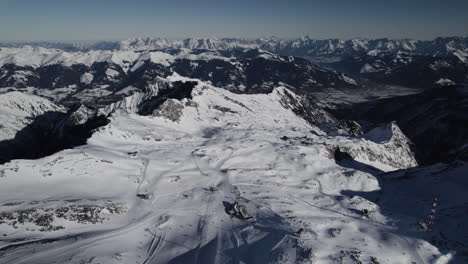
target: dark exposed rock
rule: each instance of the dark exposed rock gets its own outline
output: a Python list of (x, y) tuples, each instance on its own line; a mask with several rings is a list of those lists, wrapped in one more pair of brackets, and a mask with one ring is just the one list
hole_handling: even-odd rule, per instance
[(107, 219), (104, 214), (122, 214), (127, 210), (125, 206), (119, 203), (105, 202), (107, 203), (93, 205), (87, 204), (72, 204), (54, 209), (50, 207), (36, 208), (7, 211), (0, 212), (0, 225), (5, 224), (10, 225), (16, 228), (20, 225), (22, 225), (30, 223), (36, 225), (39, 231), (53, 231), (65, 228), (61, 226), (54, 225), (56, 218), (73, 222), (92, 224), (102, 223)]
[(34, 223), (38, 226), (47, 226), (51, 224), (54, 221), (53, 216), (52, 214), (43, 214), (45, 215), (41, 215), (34, 220)]
[(286, 109), (290, 109), (298, 116), (302, 118), (312, 125), (319, 127), (325, 131), (329, 132), (359, 136), (363, 134), (363, 131), (361, 127), (357, 122), (350, 120), (340, 120), (336, 118), (326, 110), (314, 96), (310, 95), (297, 95), (289, 92), (285, 89), (279, 91), (281, 97), (280, 102)]
[(228, 113), (237, 114), (237, 112), (229, 108), (217, 105), (213, 105), (212, 108), (222, 112), (224, 113)]
[(353, 160), (353, 158), (348, 153), (341, 151), (339, 147), (336, 147), (333, 152), (333, 156), (336, 162), (340, 162), (344, 160)]
[(167, 100), (156, 109), (154, 110), (152, 115), (158, 117), (162, 117), (170, 120), (174, 122), (179, 122), (181, 117), (183, 113), (182, 110), (184, 109), (184, 105), (178, 101), (173, 99), (168, 99), (170, 100)]
[(364, 134), (364, 132), (362, 128), (356, 121), (350, 120), (339, 120), (337, 124), (338, 127), (342, 129), (347, 133), (351, 135), (358, 136), (360, 136)]
[(150, 194), (146, 193), (138, 193), (136, 196), (141, 199), (148, 200), (151, 196)]
[(106, 116), (97, 114), (97, 112), (80, 105), (71, 108), (67, 113), (49, 111), (35, 117), (34, 120), (20, 131), (18, 131), (13, 139), (2, 141), (0, 143), (0, 164), (10, 161), (12, 159), (34, 159), (47, 156), (61, 150), (85, 144), (87, 140), (91, 136), (95, 129), (108, 124), (109, 121)]
[(313, 125), (320, 126), (321, 124), (328, 123), (335, 120), (334, 118), (320, 107), (316, 98), (310, 95), (297, 96), (297, 95), (291, 93), (284, 89), (280, 94), (281, 98), (280, 101), (283, 106), (287, 109), (291, 109), (295, 114), (303, 118), (308, 122)]
[(329, 233), (331, 237), (336, 237), (340, 235), (341, 235), (342, 231), (341, 229), (337, 228), (331, 228), (328, 230), (328, 234)]
[(175, 122), (179, 122), (184, 106), (180, 101), (184, 99), (188, 99), (189, 105), (193, 105), (190, 103), (190, 99), (192, 99), (192, 89), (199, 83), (190, 81), (186, 82), (177, 81), (173, 83), (167, 84), (167, 86), (164, 90), (160, 91), (157, 95), (143, 102), (139, 107), (139, 113), (143, 115), (150, 115), (167, 118), (168, 119)]

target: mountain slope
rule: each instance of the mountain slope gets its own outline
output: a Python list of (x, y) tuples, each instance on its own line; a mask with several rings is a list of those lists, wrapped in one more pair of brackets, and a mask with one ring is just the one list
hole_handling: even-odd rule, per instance
[(84, 53), (78, 52), (73, 53), (41, 48), (24, 47), (22, 48), (1, 48), (0, 53), (0, 87), (26, 88), (30, 87), (43, 89), (28, 89), (37, 94), (63, 102), (107, 100), (117, 101), (129, 94), (123, 91), (129, 87), (142, 91), (154, 85), (158, 77), (164, 78), (175, 73), (188, 77), (202, 80), (237, 93), (269, 93), (275, 86), (286, 85), (298, 92), (305, 93), (315, 90), (331, 87), (345, 87), (352, 88), (358, 86), (354, 80), (340, 73), (322, 68), (304, 59), (299, 58), (280, 56), (263, 50), (237, 50), (229, 51), (197, 50), (188, 50), (184, 49), (174, 50), (137, 52), (133, 51), (92, 51)]
[(468, 121), (466, 114), (468, 110), (467, 87), (452, 85), (452, 86), (430, 89), (418, 94), (378, 100), (369, 102), (361, 103), (335, 111), (335, 115), (348, 119), (359, 120), (370, 127), (383, 122), (395, 121), (416, 146), (416, 152), (418, 159), (421, 163), (426, 165), (444, 161), (449, 161), (455, 159), (460, 159), (467, 160), (467, 151), (466, 147), (468, 143), (468, 132), (464, 124)]
[(20, 92), (8, 92), (10, 93), (0, 94), (0, 141), (6, 140), (14, 138), (15, 134), (31, 123), (35, 117), (42, 115), (47, 112), (64, 112), (63, 108), (53, 103), (46, 99), (40, 97), (28, 95)]
[(93, 130), (107, 123), (105, 115), (99, 113), (82, 105), (73, 107), (67, 110), (65, 107), (57, 105), (44, 98), (36, 96), (24, 94), (19, 92), (10, 92), (0, 95), (0, 165), (14, 159), (31, 159), (44, 157), (63, 149), (85, 144), (87, 139), (91, 136)]
[[(200, 81), (171, 75), (168, 85), (156, 95), (136, 93), (100, 111), (110, 112), (110, 123), (96, 131), (85, 145), (64, 151), (36, 160), (15, 160), (0, 166), (0, 204), (2, 212), (0, 218), (0, 260), (4, 263), (179, 263), (192, 262), (215, 263), (328, 263), (333, 262), (354, 263), (433, 263), (460, 263), (464, 246), (463, 230), (452, 225), (436, 225), (437, 241), (430, 240), (430, 235), (418, 230), (417, 222), (423, 220), (430, 206), (432, 192), (444, 192), (444, 202), (440, 206), (441, 212), (461, 214), (461, 209), (450, 209), (465, 202), (460, 194), (466, 192), (466, 184), (453, 184), (463, 180), (464, 163), (396, 171), (389, 174), (383, 173), (417, 165), (409, 148), (409, 142), (395, 124), (382, 127), (360, 137), (330, 126), (337, 121), (305, 96), (297, 95), (283, 86), (267, 94), (236, 94)], [(432, 187), (412, 194), (397, 187), (404, 182), (409, 186), (425, 183)], [(232, 213), (234, 205), (243, 207), (243, 214)], [(22, 193), (8, 192), (11, 188), (22, 189)], [(457, 246), (450, 246), (451, 241), (461, 241)], [(432, 171), (436, 177), (422, 177)], [(306, 117), (299, 109), (309, 109)], [(441, 218), (441, 223), (452, 223), (446, 218)], [(409, 210), (416, 203), (418, 210)], [(383, 153), (387, 158), (377, 158)], [(447, 182), (442, 175), (449, 175)]]

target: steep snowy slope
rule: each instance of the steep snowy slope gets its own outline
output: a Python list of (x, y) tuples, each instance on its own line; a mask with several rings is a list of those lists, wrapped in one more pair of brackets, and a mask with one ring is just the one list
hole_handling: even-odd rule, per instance
[[(466, 184), (455, 184), (467, 166), (463, 163), (451, 168), (445, 165), (407, 171), (419, 177), (403, 177), (415, 185), (438, 179), (446, 184), (431, 184), (427, 192), (411, 193), (398, 188), (399, 178), (406, 170), (387, 174), (383, 172), (417, 165), (408, 149), (408, 141), (394, 124), (382, 127), (364, 136), (354, 136), (329, 124), (332, 118), (318, 106), (280, 86), (268, 94), (247, 95), (235, 94), (199, 81), (174, 75), (165, 80), (173, 82), (160, 97), (136, 94), (104, 110), (111, 112), (110, 123), (93, 134), (86, 145), (63, 151), (38, 160), (14, 160), (0, 167), (0, 263), (312, 263), (448, 263), (463, 255), (467, 242), (463, 235), (467, 230), (435, 225), (437, 241), (430, 240), (430, 235), (418, 230), (417, 222), (424, 219), (431, 203), (431, 193), (451, 189), (443, 199), (449, 202), (440, 206), (448, 211), (454, 201), (463, 206), (460, 194), (466, 191)], [(450, 174), (450, 180), (423, 177), (428, 171), (443, 173), (445, 167)], [(422, 210), (406, 210), (414, 203), (418, 204)], [(459, 245), (441, 244), (456, 240)], [(306, 117), (299, 109), (309, 109)], [(439, 229), (444, 236), (437, 236)]]
[(107, 120), (104, 114), (99, 113), (82, 105), (74, 106), (69, 109), (55, 104), (44, 98), (36, 96), (24, 94), (20, 92), (9, 92), (0, 95), (0, 165), (13, 159), (24, 158), (37, 158), (49, 155), (61, 149), (75, 146), (86, 143), (86, 139), (91, 135), (93, 129), (106, 124)]
[(358, 120), (362, 123), (368, 123), (372, 127), (382, 122), (389, 122), (395, 120), (404, 132), (414, 143), (416, 147), (416, 153), (420, 163), (426, 165), (449, 160), (458, 159), (468, 160), (468, 127), (464, 124), (468, 123), (468, 86), (453, 85), (451, 86), (441, 87), (427, 90), (421, 93), (417, 94), (366, 102), (353, 105), (337, 111), (336, 115), (345, 118)]
[(9, 92), (4, 94), (0, 94), (0, 141), (2, 141), (14, 138), (17, 132), (21, 130), (31, 123), (35, 118), (48, 112), (64, 112), (65, 109), (53, 103), (46, 99), (36, 96), (29, 95), (19, 92)]

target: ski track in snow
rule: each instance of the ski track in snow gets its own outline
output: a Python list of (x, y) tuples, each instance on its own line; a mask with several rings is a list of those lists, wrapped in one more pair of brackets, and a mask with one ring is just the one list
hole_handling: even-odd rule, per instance
[[(110, 201), (125, 204), (126, 212), (105, 215), (102, 223), (86, 224), (55, 218), (53, 222), (62, 225), (64, 229), (43, 232), (33, 229), (33, 223), (19, 224), (15, 227), (0, 222), (0, 263), (142, 263), (146, 264), (165, 263), (372, 263), (371, 257), (376, 257), (380, 263), (450, 263), (450, 252), (430, 244), (430, 237), (418, 230), (414, 224), (428, 213), (417, 206), (422, 199), (430, 201), (433, 191), (419, 190), (411, 200), (402, 200), (396, 193), (419, 182), (417, 177), (406, 182), (382, 179), (387, 175), (373, 175), (359, 167), (342, 167), (330, 157), (329, 146), (368, 147), (380, 152), (381, 144), (372, 143), (364, 138), (353, 138), (348, 136), (310, 133), (318, 129), (308, 124), (275, 101), (274, 95), (234, 95), (216, 90), (216, 96), (207, 92), (213, 102), (198, 101), (199, 108), (206, 104), (210, 110), (185, 108), (180, 122), (173, 122), (161, 117), (145, 117), (121, 112), (113, 116), (110, 124), (96, 132), (86, 145), (37, 160), (17, 160), (1, 165), (0, 169), (19, 167), (17, 171), (8, 170), (0, 180), (0, 207), (2, 211), (24, 210), (30, 207), (56, 209), (64, 199), (82, 199), (71, 203), (88, 204)], [(242, 220), (227, 214), (227, 205), (238, 201), (253, 218)], [(467, 190), (463, 184), (454, 185), (450, 180), (445, 187), (450, 187), (453, 198)], [(216, 100), (228, 95), (253, 110)], [(210, 104), (230, 107), (236, 113), (214, 111)], [(431, 177), (421, 180), (431, 188), (437, 188), (439, 183)], [(368, 161), (363, 155), (358, 162), (375, 165), (377, 161)], [(463, 236), (466, 232), (444, 230), (451, 238), (457, 232)], [(368, 218), (360, 214), (361, 208), (372, 212)], [(52, 175), (45, 177), (40, 174), (40, 170), (50, 170)], [(4, 203), (19, 202), (23, 203), (8, 208)], [(207, 100), (205, 94), (192, 100)], [(142, 199), (136, 194), (148, 194), (148, 199)], [(455, 175), (452, 182), (465, 181)], [(380, 198), (381, 202), (373, 202), (372, 195)], [(440, 169), (436, 167), (427, 169), (435, 173)], [(308, 144), (301, 143), (307, 134)]]

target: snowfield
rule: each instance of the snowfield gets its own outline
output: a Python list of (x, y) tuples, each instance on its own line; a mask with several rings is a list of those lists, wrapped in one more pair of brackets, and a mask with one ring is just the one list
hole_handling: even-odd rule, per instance
[[(270, 94), (243, 95), (231, 93), (198, 81), (188, 97), (181, 99), (168, 98), (147, 116), (137, 114), (136, 105), (149, 98), (136, 94), (105, 110), (111, 112), (110, 123), (96, 131), (86, 145), (66, 150), (38, 160), (14, 160), (0, 166), (0, 263), (322, 263), (464, 263), (468, 250), (468, 230), (462, 224), (468, 222), (467, 163), (440, 164), (418, 169), (407, 139), (394, 123), (382, 126), (362, 136), (354, 136), (327, 126), (313, 124), (293, 111), (303, 106), (299, 98), (284, 87), (277, 88)], [(423, 232), (417, 223), (425, 221), (435, 194), (441, 194), (433, 232)], [(245, 209), (248, 219), (230, 214), (236, 202)], [(314, 118), (330, 121), (331, 117), (318, 110)], [(188, 81), (173, 75), (169, 81)], [(294, 108), (286, 102), (297, 102)]]

